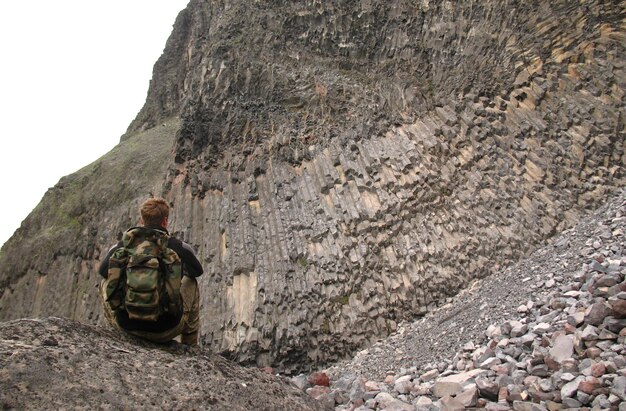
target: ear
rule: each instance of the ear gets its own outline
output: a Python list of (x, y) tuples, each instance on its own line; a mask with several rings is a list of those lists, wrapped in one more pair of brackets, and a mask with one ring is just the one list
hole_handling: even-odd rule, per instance
[(164, 217), (161, 223), (161, 225), (163, 228), (167, 228), (168, 224), (168, 217)]

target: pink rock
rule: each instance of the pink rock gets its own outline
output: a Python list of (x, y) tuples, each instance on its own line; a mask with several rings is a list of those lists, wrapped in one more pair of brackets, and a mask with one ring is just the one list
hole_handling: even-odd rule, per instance
[(378, 382), (372, 381), (366, 381), (365, 384), (365, 390), (368, 391), (379, 391), (380, 389)]
[(331, 391), (329, 387), (325, 386), (316, 386), (306, 389), (306, 393), (310, 396), (315, 399), (317, 399), (323, 395), (329, 393)]
[(600, 381), (596, 378), (592, 378), (587, 380), (580, 382), (578, 386), (578, 390), (590, 395), (598, 388), (600, 387)]
[(584, 353), (584, 357), (592, 359), (598, 358), (601, 354), (602, 352), (603, 351), (596, 347), (591, 347), (587, 349), (586, 349)]
[(507, 402), (508, 401), (509, 393), (508, 389), (505, 387), (500, 387), (498, 394), (498, 402), (503, 403)]
[(605, 365), (601, 363), (598, 363), (591, 366), (591, 375), (596, 378), (600, 377), (606, 373), (606, 369)]

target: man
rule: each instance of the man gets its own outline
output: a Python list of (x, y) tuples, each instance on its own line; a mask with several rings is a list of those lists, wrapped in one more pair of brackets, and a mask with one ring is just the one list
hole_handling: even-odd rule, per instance
[[(196, 278), (203, 273), (202, 267), (190, 245), (170, 236), (166, 245), (178, 254), (181, 261), (183, 275), (180, 287), (180, 293), (182, 301), (182, 315), (175, 316), (166, 314), (161, 316), (155, 321), (141, 321), (132, 319), (122, 310), (113, 310), (107, 301), (106, 284), (109, 268), (109, 261), (116, 250), (123, 246), (122, 240), (110, 249), (99, 268), (99, 274), (106, 279), (101, 282), (100, 291), (100, 296), (106, 319), (113, 326), (121, 329), (133, 335), (155, 342), (168, 342), (181, 334), (181, 343), (193, 346), (197, 345), (199, 329), (199, 293)], [(160, 234), (169, 235), (167, 230), (169, 214), (169, 206), (166, 201), (160, 198), (150, 198), (140, 206), (140, 225), (147, 229), (156, 230)]]

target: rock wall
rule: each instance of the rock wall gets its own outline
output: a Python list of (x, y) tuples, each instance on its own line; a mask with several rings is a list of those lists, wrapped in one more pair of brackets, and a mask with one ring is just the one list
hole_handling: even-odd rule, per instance
[[(398, 322), (426, 312), (474, 280), (513, 262), (576, 221), (584, 210), (601, 204), (608, 192), (624, 185), (626, 123), (624, 119), (626, 2), (602, 1), (571, 2), (465, 1), (399, 1), (207, 2), (194, 0), (179, 17), (163, 57), (158, 61), (147, 102), (124, 139), (127, 144), (174, 112), (181, 116), (172, 152), (163, 153), (164, 169), (146, 180), (173, 203), (172, 231), (196, 248), (207, 273), (201, 278), (202, 342), (244, 363), (272, 364), (287, 371), (338, 359), (396, 329)], [(83, 225), (95, 231), (92, 256), (76, 252), (86, 266), (68, 269), (96, 284), (95, 266), (115, 235), (129, 220), (143, 192), (127, 198), (122, 219), (114, 216), (119, 207), (106, 210), (110, 223), (102, 228), (94, 217)], [(24, 274), (4, 290), (0, 303), (2, 318), (56, 312), (48, 307), (29, 309), (30, 294), (14, 284), (34, 281)], [(77, 311), (69, 300), (62, 312), (83, 321), (100, 321), (94, 289), (78, 293), (86, 308)], [(5, 309), (26, 295), (20, 312)]]
[[(185, 207), (179, 227), (204, 256), (209, 276), (204, 278), (205, 342), (232, 353), (240, 361), (307, 363), (335, 359), (396, 329), (398, 321), (423, 313), (474, 280), (516, 260), (543, 241), (576, 221), (583, 209), (601, 203), (609, 190), (624, 183), (624, 34), (618, 6), (591, 2), (588, 9), (560, 3), (524, 6), (518, 3), (424, 3), (416, 8), (403, 2), (346, 4), (316, 8), (310, 2), (285, 16), (280, 31), (268, 30), (264, 52), (283, 40), (286, 44), (268, 64), (274, 76), (270, 82), (261, 75), (240, 79), (254, 62), (226, 54), (215, 77), (207, 73), (200, 82), (214, 92), (203, 95), (205, 102), (188, 105), (177, 153), (184, 160), (170, 175), (172, 199)], [(253, 113), (236, 98), (252, 100), (251, 95), (263, 97)], [(209, 140), (218, 130), (237, 142), (221, 139), (219, 149)], [(224, 98), (232, 106), (220, 116), (214, 112)], [(266, 115), (271, 119), (272, 133), (263, 136)], [(259, 5), (250, 18), (262, 21), (263, 11)], [(247, 122), (241, 135), (233, 131), (244, 118)], [(216, 167), (211, 160), (217, 151), (222, 157)], [(423, 90), (429, 83), (433, 89), (429, 95)]]

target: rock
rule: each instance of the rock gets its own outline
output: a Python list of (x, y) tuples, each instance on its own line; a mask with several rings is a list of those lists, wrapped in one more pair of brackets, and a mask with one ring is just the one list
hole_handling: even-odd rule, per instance
[(330, 388), (325, 386), (322, 386), (316, 385), (307, 389), (306, 388), (306, 393), (313, 398), (317, 400), (318, 399), (322, 396), (331, 392)]
[(572, 398), (565, 398), (561, 401), (566, 410), (567, 409), (576, 409), (580, 408), (582, 404), (576, 399)]
[[(329, 392), (324, 392), (316, 397), (314, 397), (323, 407), (325, 409), (329, 409), (329, 410), (334, 408), (336, 403), (336, 398), (337, 394), (331, 391), (327, 391)], [(316, 389), (316, 388), (321, 386), (317, 386), (315, 387), (309, 389), (311, 390)], [(320, 387), (323, 388), (328, 388), (326, 387)]]
[(299, 374), (298, 376), (293, 376), (295, 377), (290, 378), (290, 381), (297, 387), (301, 390), (304, 391), (308, 388), (312, 386), (311, 385), (308, 380), (307, 376), (303, 374)]
[(441, 398), (439, 402), (440, 404), (440, 409), (443, 411), (461, 411), (465, 410), (465, 407), (459, 400), (448, 395), (447, 395), (442, 398)]
[(592, 394), (595, 390), (601, 386), (600, 381), (595, 378), (586, 380), (580, 382), (577, 388), (577, 390), (581, 391), (587, 394)]
[(622, 319), (626, 318), (626, 300), (624, 299), (614, 299), (616, 300), (612, 300), (608, 301), (609, 305), (610, 305), (611, 313), (612, 316), (618, 319)]
[(366, 399), (366, 392), (377, 391), (379, 390), (378, 384), (373, 385), (371, 381), (365, 382), (363, 378), (356, 378), (353, 382), (350, 388), (348, 395), (349, 400), (354, 402), (360, 399)]
[(380, 385), (378, 382), (369, 380), (364, 383), (364, 387), (366, 391), (375, 391), (380, 390)]
[[(336, 380), (332, 382), (332, 389), (338, 389), (344, 391), (348, 391), (357, 378), (353, 373), (349, 373), (342, 376)], [(309, 383), (308, 378), (306, 376), (307, 383)], [(301, 373), (298, 377), (302, 377)]]
[(578, 388), (578, 384), (579, 386), (580, 382), (584, 381), (584, 377), (578, 377), (573, 381), (569, 382), (562, 387), (560, 391), (562, 399), (575, 397), (573, 396), (575, 395)]
[(329, 376), (322, 372), (315, 372), (311, 374), (310, 374), (308, 378), (308, 381), (311, 385), (316, 386), (322, 386), (329, 387), (330, 385), (330, 381)]
[(456, 395), (455, 399), (460, 402), (463, 406), (467, 408), (476, 406), (478, 398), (478, 388), (474, 385), (470, 385), (472, 386), (466, 388), (460, 393)]
[(531, 367), (529, 371), (531, 375), (539, 377), (546, 377), (550, 374), (550, 370), (547, 364), (540, 364), (533, 367)]
[(573, 353), (573, 348), (574, 346), (572, 337), (567, 335), (562, 335), (557, 337), (552, 348), (550, 349), (549, 354), (556, 362), (560, 363), (564, 360), (572, 357)]
[(617, 319), (610, 316), (605, 318), (603, 322), (603, 326), (608, 330), (614, 333), (621, 333), (626, 327), (626, 319)]
[[(218, 409), (273, 409), (323, 410), (324, 406), (311, 398), (284, 378), (269, 374), (258, 368), (245, 368), (201, 348), (189, 349), (177, 343), (162, 345), (145, 342), (108, 328), (95, 327), (60, 318), (18, 320), (0, 323), (0, 352), (10, 352), (11, 356), (0, 356), (0, 403), (20, 409), (92, 409), (96, 403), (114, 409), (128, 409), (147, 408), (170, 409), (204, 409), (209, 406)], [(56, 339), (57, 345), (36, 345), (32, 343), (41, 335)], [(144, 401), (148, 398), (160, 399), (158, 404), (150, 405)], [(10, 387), (21, 386), (19, 395)], [(97, 381), (98, 390), (90, 382)], [(71, 391), (72, 395), (62, 395)]]
[(546, 401), (546, 407), (547, 407), (549, 411), (557, 411), (563, 409), (563, 405), (561, 403), (557, 403), (553, 401)]
[(470, 380), (484, 373), (484, 370), (478, 369), (462, 373), (450, 375), (446, 377), (439, 378), (435, 383), (433, 390), (433, 394), (438, 397), (441, 398), (448, 395), (453, 396), (461, 392), (464, 384)]
[(540, 335), (544, 334), (550, 330), (551, 326), (549, 323), (542, 322), (533, 327), (533, 332)]
[(421, 375), (420, 378), (421, 381), (426, 382), (430, 381), (437, 377), (439, 375), (439, 371), (435, 369), (433, 369)]
[(592, 399), (592, 396), (582, 391), (578, 390), (576, 394), (576, 400), (582, 405), (589, 405)]
[(518, 411), (547, 411), (547, 408), (542, 405), (533, 403), (532, 402), (518, 401), (514, 401), (513, 404), (513, 410)]
[(591, 359), (598, 358), (601, 354), (602, 352), (603, 351), (596, 347), (590, 347), (584, 352), (584, 356)]
[[(506, 326), (506, 325), (499, 327), (492, 324), (487, 329), (485, 333), (486, 336), (490, 338), (494, 338), (506, 332), (505, 336), (506, 334), (507, 336), (510, 331), (510, 327), (507, 332), (507, 328), (502, 328)], [(475, 346), (472, 342), (468, 343), (468, 347), (473, 347)], [(468, 351), (472, 351), (475, 349), (473, 348), (470, 350), (468, 348)]]
[(477, 366), (479, 365), (488, 359), (494, 357), (495, 355), (495, 351), (488, 347), (481, 347), (475, 351), (472, 355), (472, 359), (473, 359), (475, 365)]
[(412, 403), (416, 406), (417, 410), (420, 410), (420, 408), (429, 409), (433, 405), (433, 401), (428, 397), (424, 396), (420, 396)]
[(617, 377), (613, 380), (613, 385), (611, 389), (611, 393), (615, 395), (621, 399), (622, 401), (626, 401), (626, 376), (622, 375)]
[[(606, 288), (614, 286), (620, 282), (618, 278), (616, 276), (612, 275), (601, 275), (596, 278), (594, 285), (597, 288), (608, 287)], [(606, 272), (610, 271), (605, 268)]]
[(434, 384), (433, 393), (436, 397), (441, 398), (447, 396), (452, 396), (457, 394), (462, 391), (462, 384), (458, 382), (444, 382), (438, 381)]
[(489, 400), (496, 401), (498, 400), (499, 388), (497, 384), (485, 378), (476, 378), (476, 385), (479, 391), (479, 395)]
[(591, 366), (591, 375), (596, 378), (600, 377), (605, 374), (606, 370), (606, 366), (602, 363), (598, 363)]
[(399, 378), (395, 381), (394, 388), (395, 391), (401, 394), (406, 394), (410, 392), (413, 386), (413, 384), (411, 381), (411, 377), (409, 376), (404, 376)]
[(470, 342), (465, 343), (462, 348), (463, 350), (464, 351), (469, 352), (473, 352), (476, 348), (473, 342), (470, 341)]
[(383, 409), (391, 411), (415, 411), (415, 407), (412, 405), (401, 401), (395, 398), (388, 393), (380, 392), (375, 398), (379, 409)]
[(594, 341), (598, 339), (598, 332), (596, 328), (592, 325), (587, 325), (583, 330), (580, 336), (582, 340), (586, 342), (590, 341)]
[[(442, 395), (447, 388), (454, 396), (447, 394), (465, 407), (514, 408), (524, 409), (543, 406), (547, 409), (559, 409), (565, 407), (591, 407), (594, 400), (599, 404), (618, 404), (621, 399), (611, 391), (620, 370), (626, 368), (622, 337), (606, 328), (604, 324), (617, 319), (607, 315), (598, 326), (585, 323), (585, 311), (593, 304), (604, 301), (604, 297), (592, 297), (586, 287), (596, 281), (595, 275), (572, 275), (571, 278), (579, 279), (583, 285), (578, 287), (581, 291), (566, 298), (555, 297), (576, 286), (568, 282), (567, 276), (552, 276), (557, 283), (547, 295), (536, 300), (523, 300), (528, 310), (520, 321), (510, 316), (501, 324), (485, 321), (492, 332), (476, 331), (484, 339), (478, 338), (471, 345), (459, 340), (456, 354), (445, 359), (433, 356), (431, 362), (421, 367), (418, 361), (413, 372), (404, 364), (401, 368), (379, 367), (401, 377), (390, 379), (394, 384), (412, 379), (409, 375), (419, 375), (408, 392), (399, 386), (391, 388), (382, 384), (380, 388), (398, 396), (398, 400), (408, 403), (414, 398), (413, 405), (417, 407), (416, 400), (436, 390)], [(409, 345), (399, 338), (383, 344), (398, 353), (398, 358), (406, 358), (410, 350)], [(459, 377), (458, 369), (477, 372), (471, 367), (480, 360), (484, 360), (479, 365), (488, 369), (471, 378)], [(425, 322), (419, 321), (411, 334), (409, 326), (403, 326), (403, 336), (413, 336), (423, 331)], [(526, 334), (516, 337), (504, 335), (521, 326), (527, 326)], [(510, 304), (510, 315), (514, 316), (520, 303)], [(447, 326), (444, 333), (451, 333), (459, 324)], [(421, 410), (431, 406), (422, 398)], [(534, 285), (532, 277), (525, 283), (530, 289)], [(577, 324), (569, 333), (565, 325)], [(447, 317), (453, 308), (449, 306), (444, 309)], [(384, 347), (378, 343), (370, 352)], [(485, 309), (484, 302), (475, 306)], [(470, 327), (466, 319), (462, 327)], [(502, 334), (493, 331), (497, 329), (503, 330)], [(442, 344), (437, 339), (432, 345)], [(433, 406), (442, 406), (441, 400)], [(483, 337), (491, 333), (492, 339)], [(433, 317), (441, 319), (434, 311)], [(543, 280), (537, 278), (537, 285)], [(558, 299), (562, 304), (553, 303)], [(460, 299), (465, 305), (467, 300)]]
[(489, 402), (483, 408), (487, 411), (510, 411), (511, 409), (512, 408), (508, 406), (508, 404)]
[(611, 308), (607, 304), (603, 302), (592, 304), (585, 314), (585, 322), (592, 325), (597, 326), (603, 323), (604, 319), (611, 314)]
[[(611, 405), (610, 401), (608, 401), (608, 398), (604, 395), (599, 395), (593, 400), (591, 405), (595, 408), (602, 409), (610, 409)], [(573, 408), (578, 408), (576, 407), (570, 407)]]

